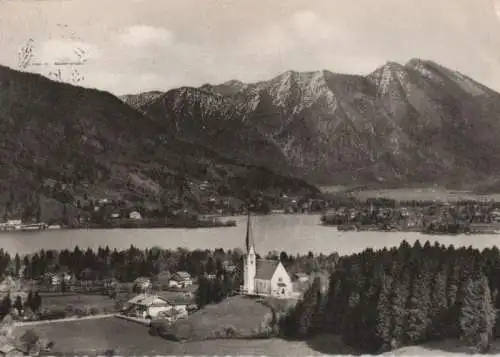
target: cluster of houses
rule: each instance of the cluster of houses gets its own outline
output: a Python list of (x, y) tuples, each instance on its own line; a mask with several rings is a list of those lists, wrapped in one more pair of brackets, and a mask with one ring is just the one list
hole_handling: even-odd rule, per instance
[(53, 225), (49, 225), (45, 223), (41, 222), (29, 223), (23, 223), (22, 220), (16, 219), (8, 220), (4, 222), (0, 222), (0, 231), (33, 231), (49, 229), (59, 229), (61, 226)]
[[(157, 279), (161, 282), (166, 280), (168, 281), (167, 285), (169, 289), (170, 288), (176, 289), (177, 288), (182, 289), (190, 287), (193, 285), (193, 278), (188, 272), (184, 271), (179, 271), (172, 274), (166, 273), (163, 279), (161, 272)], [(134, 285), (138, 290), (143, 291), (148, 291), (155, 288), (152, 279), (148, 277), (140, 277), (134, 280)]]
[(322, 217), (323, 223), (335, 225), (357, 224), (361, 226), (376, 225), (390, 225), (391, 227), (405, 229), (420, 229), (425, 227), (431, 222), (462, 223), (466, 224), (471, 223), (479, 223), (483, 224), (500, 223), (500, 208), (495, 208), (491, 203), (451, 203), (448, 202), (444, 203), (438, 203), (420, 206), (406, 206), (396, 203), (394, 207), (374, 207), (371, 203), (360, 207), (340, 207), (336, 209), (332, 209)]

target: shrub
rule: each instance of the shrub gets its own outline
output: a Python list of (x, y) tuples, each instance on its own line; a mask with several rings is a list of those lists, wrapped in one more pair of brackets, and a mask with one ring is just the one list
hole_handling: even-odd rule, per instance
[(39, 340), (39, 337), (32, 329), (28, 329), (20, 338), (21, 342), (25, 351), (30, 354), (33, 353), (36, 347)]
[(115, 350), (113, 349), (109, 349), (104, 352), (104, 356), (109, 357), (111, 357), (115, 355)]
[(86, 316), (86, 313), (84, 309), (80, 308), (79, 309), (78, 307), (74, 309), (73, 313), (77, 316), (79, 317)]
[(236, 337), (237, 333), (236, 329), (232, 326), (227, 326), (225, 329), (225, 337), (229, 338)]
[(67, 313), (64, 309), (58, 308), (55, 309), (50, 310), (48, 309), (44, 309), (41, 313), (41, 320), (49, 320), (62, 319), (66, 317)]

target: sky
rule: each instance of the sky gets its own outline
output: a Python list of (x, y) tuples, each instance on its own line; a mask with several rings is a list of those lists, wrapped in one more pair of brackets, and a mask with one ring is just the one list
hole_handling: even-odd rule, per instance
[[(49, 76), (61, 69), (57, 79), (112, 92), (117, 95), (136, 93), (151, 90), (165, 90), (182, 86), (199, 86), (207, 83), (216, 84), (235, 79), (250, 82), (270, 79), (288, 70), (304, 71), (327, 70), (340, 73), (367, 74), (388, 61), (405, 63), (412, 58), (429, 59), (461, 72), (500, 92), (500, 15), (499, 0), (306, 0), (53, 0), (0, 0), (0, 64)], [(76, 51), (80, 51), (80, 64), (54, 66), (54, 62), (77, 61)], [(19, 54), (23, 48), (31, 48), (31, 60), (21, 60)]]

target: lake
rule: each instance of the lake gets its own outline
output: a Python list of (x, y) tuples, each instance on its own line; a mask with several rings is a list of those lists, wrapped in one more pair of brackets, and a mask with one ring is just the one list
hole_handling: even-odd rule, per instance
[[(334, 227), (320, 225), (320, 215), (269, 215), (253, 217), (252, 229), (257, 252), (263, 255), (272, 250), (283, 251), (294, 254), (311, 252), (329, 254), (335, 251), (342, 255), (359, 252), (367, 248), (380, 249), (399, 245), (403, 239), (411, 244), (417, 240), (423, 243), (428, 240), (432, 242), (437, 241), (444, 245), (469, 246), (480, 249), (496, 245), (500, 247), (500, 234), (484, 235), (433, 236), (412, 232), (340, 232)], [(12, 254), (32, 253), (41, 249), (72, 249), (77, 245), (82, 249), (108, 246), (112, 249), (127, 249), (132, 243), (137, 249), (156, 246), (173, 249), (180, 247), (191, 249), (210, 249), (221, 248), (226, 249), (243, 248), (246, 229), (246, 217), (226, 217), (237, 220), (237, 227), (191, 229), (172, 228), (164, 229), (134, 229), (50, 230), (38, 232), (0, 232), (0, 247)]]

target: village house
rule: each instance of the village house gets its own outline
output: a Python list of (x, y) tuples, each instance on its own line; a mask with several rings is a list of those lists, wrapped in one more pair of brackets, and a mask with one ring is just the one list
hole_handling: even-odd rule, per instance
[(130, 219), (137, 220), (141, 220), (142, 218), (141, 214), (140, 213), (136, 211), (132, 211), (131, 213), (130, 211), (129, 217)]
[(15, 219), (17, 220), (7, 220), (6, 222), (0, 223), (0, 230), (20, 230), (22, 225), (22, 222), (23, 221)]
[(299, 272), (294, 274), (294, 280), (301, 282), (307, 282), (309, 280), (309, 276), (305, 273)]
[(9, 295), (11, 300), (14, 301), (17, 295), (20, 295), (22, 298), (25, 294), (21, 291), (21, 286), (20, 281), (9, 276), (6, 276), (0, 283), (0, 297), (3, 297)]
[(251, 295), (270, 296), (281, 298), (289, 298), (293, 293), (293, 288), (290, 276), (283, 265), (280, 260), (275, 260), (257, 259), (251, 229), (250, 213), (248, 217), (246, 239), (246, 246), (247, 252), (244, 258), (244, 283), (241, 289), (243, 294)]
[(103, 281), (103, 287), (109, 289), (109, 288), (113, 288), (117, 286), (118, 282), (119, 281), (115, 278), (108, 278)]
[(151, 319), (163, 317), (168, 317), (169, 312), (170, 314), (169, 318), (174, 316), (179, 317), (187, 315), (187, 304), (177, 304), (155, 295), (140, 294), (128, 301), (125, 311), (126, 315), (147, 319)]
[(120, 217), (120, 213), (116, 212), (112, 212), (114, 213), (111, 213), (110, 218), (113, 219), (119, 219)]
[(169, 287), (174, 288), (185, 288), (191, 286), (192, 286), (193, 283), (191, 275), (188, 272), (184, 271), (180, 271), (175, 273), (174, 273), (171, 278), (169, 283)]
[(53, 286), (57, 286), (62, 284), (63, 282), (65, 283), (69, 283), (73, 280), (73, 276), (66, 272), (62, 272), (64, 273), (46, 273), (41, 277), (44, 282)]
[(142, 291), (144, 291), (150, 288), (151, 286), (151, 279), (147, 277), (138, 277), (138, 278), (134, 280), (134, 286), (135, 286)]
[(238, 269), (238, 267), (231, 262), (229, 261), (225, 261), (222, 263), (225, 271), (229, 273), (236, 273)]

